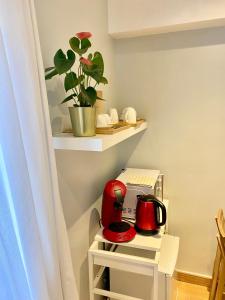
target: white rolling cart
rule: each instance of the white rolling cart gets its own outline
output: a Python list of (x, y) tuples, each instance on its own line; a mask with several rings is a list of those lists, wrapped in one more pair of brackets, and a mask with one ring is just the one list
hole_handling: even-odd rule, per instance
[[(95, 239), (90, 248), (88, 253), (89, 265), (89, 278), (90, 300), (103, 299), (104, 296), (112, 300), (116, 299), (121, 300), (169, 300), (171, 292), (171, 284), (178, 254), (179, 244), (179, 238), (166, 234), (164, 225), (157, 236), (145, 236), (137, 234), (135, 238), (130, 242), (117, 244), (107, 241), (102, 234), (102, 229), (96, 234)], [(107, 266), (110, 271), (110, 289), (106, 290), (102, 288), (101, 279), (103, 272)], [(164, 200), (164, 204), (168, 207), (168, 200)]]

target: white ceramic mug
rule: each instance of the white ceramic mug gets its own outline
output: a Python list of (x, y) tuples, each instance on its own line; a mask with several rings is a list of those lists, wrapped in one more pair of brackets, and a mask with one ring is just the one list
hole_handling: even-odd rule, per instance
[(121, 116), (123, 121), (129, 124), (136, 124), (136, 110), (132, 107), (127, 107), (123, 109), (122, 114)]
[(110, 111), (110, 115), (112, 124), (117, 124), (119, 121), (118, 113), (116, 108), (111, 108)]
[(111, 119), (109, 115), (107, 114), (99, 114), (97, 117), (97, 121), (96, 126), (97, 128), (108, 127), (112, 126), (111, 123)]

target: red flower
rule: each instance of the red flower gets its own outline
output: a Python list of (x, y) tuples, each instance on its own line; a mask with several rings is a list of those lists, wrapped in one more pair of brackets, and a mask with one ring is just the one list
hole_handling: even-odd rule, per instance
[(83, 57), (81, 57), (80, 60), (81, 63), (89, 66), (93, 64), (92, 63), (90, 60)]
[(75, 35), (81, 40), (85, 39), (86, 37), (87, 39), (91, 37), (93, 35), (89, 32), (80, 32)]

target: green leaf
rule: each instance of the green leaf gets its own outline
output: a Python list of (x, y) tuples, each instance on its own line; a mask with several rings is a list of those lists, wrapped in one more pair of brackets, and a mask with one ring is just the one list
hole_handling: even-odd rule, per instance
[(71, 73), (67, 73), (65, 77), (64, 83), (64, 87), (66, 91), (66, 92), (71, 89), (76, 87), (77, 86), (79, 82), (78, 83), (78, 79), (75, 73), (73, 72), (69, 72)]
[(88, 101), (91, 105), (92, 107), (95, 103), (97, 98), (97, 94), (96, 90), (92, 87), (88, 87), (86, 90), (86, 92), (88, 96), (89, 100)]
[(102, 76), (99, 82), (99, 83), (108, 84), (108, 80), (104, 77)]
[(68, 72), (66, 71), (70, 70), (73, 65), (75, 61), (75, 54), (72, 50), (68, 50), (67, 53), (67, 57), (61, 49), (59, 49), (56, 53), (54, 57), (54, 61), (55, 67), (58, 73), (58, 74), (62, 74)]
[(91, 47), (91, 41), (90, 43), (89, 39), (85, 38), (86, 39), (82, 39), (81, 42), (81, 49), (89, 49), (87, 48)]
[[(97, 83), (104, 83), (104, 84), (108, 83), (106, 79), (102, 79), (103, 78), (104, 68), (104, 64), (102, 56), (100, 52), (95, 52), (93, 57), (91, 61), (92, 61), (92, 65), (90, 66), (83, 65), (82, 67), (83, 71), (86, 75), (91, 76)], [(102, 82), (100, 81), (102, 80)]]
[[(78, 53), (80, 55), (84, 54), (88, 49), (91, 45), (90, 41), (88, 39), (84, 39), (80, 41), (77, 37), (72, 37), (69, 41), (70, 46), (74, 52)], [(80, 44), (81, 42), (81, 46)]]
[(45, 80), (49, 80), (50, 79), (59, 73), (57, 71), (53, 66), (52, 68), (48, 68), (44, 71), (46, 71), (45, 76)]
[(103, 76), (104, 72), (104, 63), (103, 58), (100, 52), (96, 52), (95, 51), (94, 56), (92, 60), (92, 63), (97, 66), (98, 66), (98, 70), (100, 75)]
[(69, 41), (69, 43), (72, 49), (73, 50), (77, 53), (80, 54), (79, 51), (80, 40), (78, 38), (74, 37), (72, 37)]
[(90, 76), (92, 72), (91, 68), (92, 67), (84, 64), (81, 64), (82, 68), (82, 70), (84, 73), (85, 74), (89, 76)]
[(91, 41), (90, 43), (89, 39), (84, 39), (80, 41), (77, 37), (72, 37), (69, 41), (70, 45), (73, 50), (74, 51), (80, 55), (85, 54), (89, 47), (90, 48), (91, 46)]
[(91, 77), (97, 82), (99, 82), (99, 81), (101, 78), (102, 77), (99, 72), (98, 67), (97, 65), (93, 65), (89, 66), (85, 65), (82, 65), (82, 69), (85, 74)]
[(87, 104), (88, 104), (92, 106), (95, 104), (97, 98), (97, 94), (96, 90), (92, 87), (88, 87), (86, 90), (82, 85), (81, 91), (82, 97), (86, 105)]
[(74, 93), (64, 99), (61, 103), (62, 104), (66, 102), (71, 100), (72, 99), (78, 95), (75, 93)]
[(93, 55), (90, 53), (89, 52), (88, 58), (91, 62)]
[(88, 65), (82, 64), (82, 69), (85, 74), (89, 76), (92, 76), (90, 75), (97, 71), (98, 73), (97, 69), (97, 66), (93, 65)]
[(97, 69), (92, 70), (94, 71), (89, 72), (89, 76), (92, 77), (98, 84), (100, 81), (101, 77)]

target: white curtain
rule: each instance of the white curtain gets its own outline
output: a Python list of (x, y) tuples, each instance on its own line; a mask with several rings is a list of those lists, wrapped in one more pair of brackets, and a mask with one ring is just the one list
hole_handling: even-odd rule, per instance
[(0, 0), (0, 300), (78, 300), (78, 295), (74, 277), (67, 233), (60, 200), (54, 152), (52, 145), (50, 124), (42, 61), (35, 17), (33, 0)]

